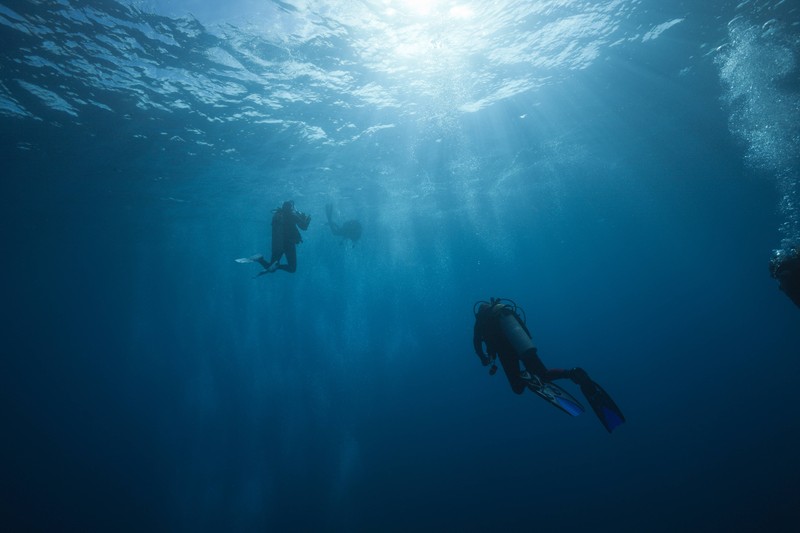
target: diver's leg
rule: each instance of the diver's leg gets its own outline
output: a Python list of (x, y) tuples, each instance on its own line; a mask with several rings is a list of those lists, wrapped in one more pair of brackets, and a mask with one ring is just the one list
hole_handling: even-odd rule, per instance
[(581, 392), (589, 403), (596, 415), (608, 432), (612, 432), (614, 428), (625, 422), (625, 417), (614, 401), (602, 387), (591, 379), (586, 371), (579, 367), (566, 371), (560, 371), (563, 373), (562, 377), (567, 377), (580, 386)]
[(532, 374), (539, 376), (541, 378), (546, 380), (547, 369), (538, 357), (537, 349), (533, 347), (524, 352), (520, 358), (524, 365), (526, 370)]
[(265, 260), (258, 261), (262, 266), (267, 273), (272, 273), (280, 267), (279, 263), (281, 255), (273, 254), (269, 262)]
[[(580, 386), (587, 385), (593, 383), (588, 374), (585, 370), (579, 367), (574, 368), (569, 370), (562, 370), (563, 378), (568, 378)], [(556, 379), (561, 379), (559, 378), (553, 378)]]
[(571, 369), (566, 369), (554, 368), (548, 369), (541, 375), (545, 381), (551, 381), (563, 379), (571, 379), (575, 384), (582, 385), (592, 383), (592, 382), (585, 370), (579, 367), (576, 367)]
[(551, 381), (563, 379), (572, 379), (572, 370), (568, 370), (556, 368), (551, 369), (547, 369), (547, 370), (543, 377), (544, 377), (545, 381)]
[(285, 253), (287, 261), (287, 265), (278, 265), (278, 268), (285, 271), (289, 273), (294, 273), (296, 270), (297, 260), (296, 251), (296, 247), (293, 245), (291, 245), (286, 248)]
[(526, 383), (521, 376), (518, 359), (514, 354), (506, 354), (501, 351), (498, 355), (502, 366), (512, 389), (517, 394), (522, 394), (526, 387)]
[(264, 261), (264, 263), (261, 263), (265, 270), (272, 272), (278, 268), (279, 268), (279, 262), (284, 253), (284, 249), (283, 242), (279, 239), (274, 238), (274, 235), (271, 247), (271, 257), (269, 262)]

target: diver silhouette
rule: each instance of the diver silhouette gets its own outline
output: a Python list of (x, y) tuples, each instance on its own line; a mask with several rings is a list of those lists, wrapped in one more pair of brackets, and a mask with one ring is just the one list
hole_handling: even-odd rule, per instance
[[(473, 348), (484, 366), (492, 365), (489, 372), (493, 376), (497, 368), (493, 361), (498, 357), (513, 391), (519, 395), (527, 388), (560, 409), (574, 416), (583, 412), (583, 407), (564, 390), (550, 382), (561, 379), (570, 379), (578, 385), (597, 416), (609, 433), (615, 428), (625, 422), (625, 417), (610, 396), (579, 367), (568, 370), (560, 369), (547, 369), (540, 359), (525, 323), (524, 312), (512, 300), (491, 298), (489, 302), (479, 301), (474, 305), (475, 322), (473, 336)], [(521, 362), (525, 370), (519, 367)], [(486, 352), (482, 349), (485, 343)]]
[[(269, 262), (260, 254), (245, 258), (235, 259), (240, 263), (257, 262), (265, 269), (256, 276), (274, 272), (279, 269), (293, 274), (296, 270), (297, 264), (296, 245), (302, 242), (302, 238), (298, 229), (307, 230), (311, 216), (295, 210), (293, 201), (289, 200), (284, 202), (282, 206), (274, 210), (271, 223), (272, 229), (271, 258)], [(285, 254), (287, 263), (281, 265), (280, 260)]]
[(326, 204), (326, 215), (331, 231), (334, 236), (340, 236), (344, 238), (343, 242), (348, 239), (355, 243), (360, 237), (362, 233), (362, 227), (359, 221), (355, 220), (348, 220), (340, 225), (335, 222), (332, 217), (333, 213), (333, 208), (332, 204)]
[(800, 249), (792, 248), (787, 251), (782, 250), (776, 251), (770, 262), (770, 270), (771, 276), (779, 282), (779, 288), (800, 308)]

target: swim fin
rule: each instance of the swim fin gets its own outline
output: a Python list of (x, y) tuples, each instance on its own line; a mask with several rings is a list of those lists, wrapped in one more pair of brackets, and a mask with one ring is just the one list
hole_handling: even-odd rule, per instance
[(256, 262), (263, 258), (262, 254), (257, 254), (252, 256), (235, 259), (236, 263), (241, 263), (243, 264)]
[(532, 375), (527, 371), (522, 374), (523, 379), (530, 390), (556, 407), (572, 416), (578, 416), (584, 412), (584, 407), (573, 397), (566, 391), (557, 385), (551, 382), (543, 382), (537, 375)]
[(625, 417), (613, 400), (602, 388), (602, 387), (593, 381), (589, 380), (580, 385), (581, 390), (597, 416), (606, 429), (610, 433), (618, 426), (625, 422)]

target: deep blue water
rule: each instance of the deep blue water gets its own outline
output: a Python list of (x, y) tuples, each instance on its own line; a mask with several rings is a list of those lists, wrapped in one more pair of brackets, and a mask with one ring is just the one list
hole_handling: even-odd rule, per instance
[[(772, 252), (800, 244), (800, 9), (794, 1), (663, 1), (351, 2), (212, 2), (3, 1), (0, 7), (0, 95), (2, 314), (0, 525), (7, 531), (645, 531), (792, 531), (800, 496), (800, 424), (795, 387), (800, 379), (800, 312), (768, 275)], [(582, 366), (616, 398), (628, 421), (610, 436), (590, 412), (572, 419), (529, 393), (514, 395), (501, 371), (491, 378), (472, 351), (472, 303), (493, 296), (511, 298), (524, 308), (540, 355), (548, 367)], [(313, 219), (298, 250), (298, 271), (253, 278), (259, 269), (233, 259), (269, 250), (271, 210), (290, 198)], [(358, 218), (365, 232), (356, 245), (340, 243), (323, 223), (329, 201), (340, 219)]]

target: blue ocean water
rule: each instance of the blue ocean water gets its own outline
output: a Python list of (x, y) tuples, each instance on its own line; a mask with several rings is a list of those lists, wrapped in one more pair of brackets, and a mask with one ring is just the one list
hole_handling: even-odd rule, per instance
[[(0, 522), (4, 531), (772, 531), (791, 531), (800, 497), (800, 424), (795, 387), (800, 379), (800, 312), (768, 275), (771, 254), (800, 244), (800, 8), (795, 1), (513, 0), (497, 1), (327, 0), (116, 2), (108, 0), (3, 0), (0, 6), (0, 104), (2, 288), (2, 490)], [(501, 371), (490, 377), (472, 350), (473, 302), (493, 296), (511, 298), (523, 307), (542, 361), (552, 367), (582, 366), (614, 397), (628, 420), (610, 436), (590, 412), (573, 419), (531, 394), (514, 395)], [(259, 269), (233, 259), (269, 251), (271, 211), (288, 198), (313, 219), (298, 248), (298, 272), (254, 277)], [(358, 219), (365, 229), (358, 243), (341, 243), (324, 224), (328, 202), (339, 220)]]

